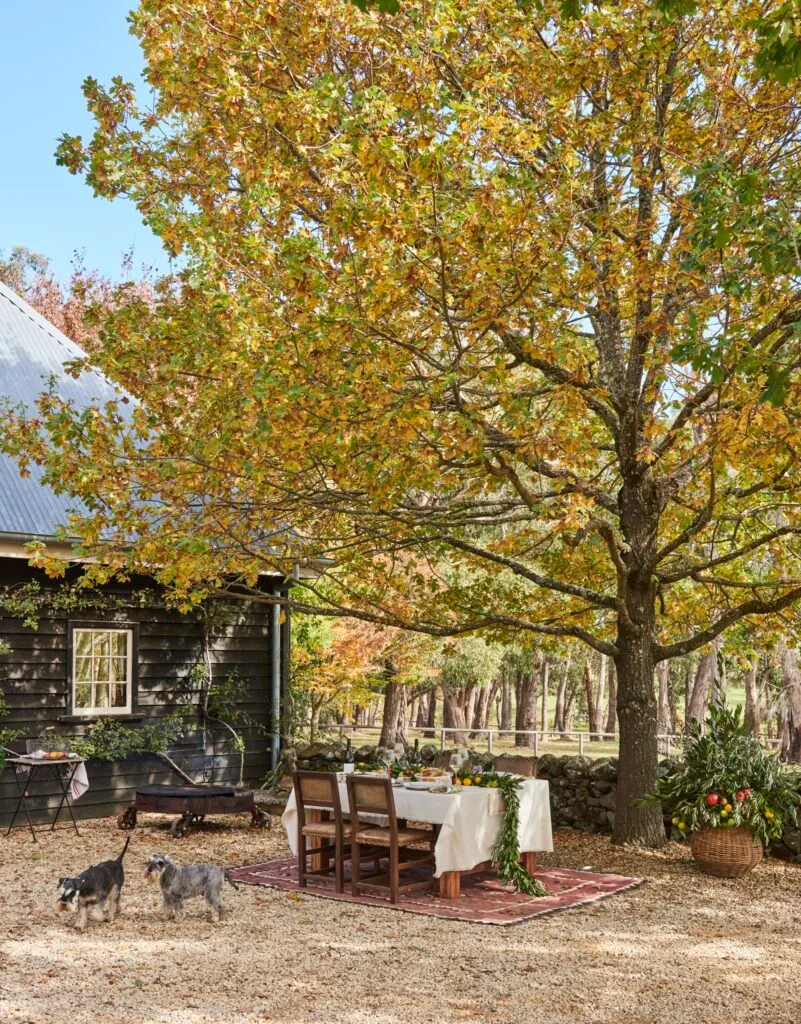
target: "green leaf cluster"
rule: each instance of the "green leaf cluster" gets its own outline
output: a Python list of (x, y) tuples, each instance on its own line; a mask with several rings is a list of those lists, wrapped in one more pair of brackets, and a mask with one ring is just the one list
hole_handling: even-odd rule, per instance
[(140, 727), (133, 727), (111, 718), (105, 718), (90, 727), (85, 737), (69, 737), (69, 748), (83, 757), (107, 761), (122, 760), (132, 754), (146, 753), (161, 754), (186, 730), (186, 709), (178, 709), (156, 723)]
[[(0, 772), (1, 774), (5, 766), (6, 754), (4, 747), (20, 735), (19, 731), (10, 729), (0, 728)], [(10, 710), (2, 691), (0, 691), (0, 720), (8, 715)], [(9, 649), (7, 644), (0, 640), (0, 653), (7, 653)]]

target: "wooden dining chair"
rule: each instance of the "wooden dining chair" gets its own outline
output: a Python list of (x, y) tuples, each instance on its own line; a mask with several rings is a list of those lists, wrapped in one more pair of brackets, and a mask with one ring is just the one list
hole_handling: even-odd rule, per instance
[[(401, 826), (397, 818), (392, 784), (389, 779), (352, 774), (347, 777), (348, 794), (352, 823), (352, 842), (351, 865), (353, 894), (358, 895), (363, 891), (377, 892), (383, 895), (389, 894), (391, 903), (397, 904), (400, 894), (431, 888), (434, 876), (426, 880), (400, 884), (400, 872), (425, 864), (434, 864), (435, 830)], [(369, 881), (361, 877), (361, 862), (367, 859), (377, 861), (382, 855), (387, 857), (389, 862), (388, 872), (370, 876)], [(388, 821), (387, 827), (378, 827), (359, 821), (360, 815), (385, 815)], [(413, 844), (427, 843), (427, 849), (412, 849)]]
[[(343, 818), (336, 774), (328, 772), (296, 771), (292, 774), (298, 815), (297, 834), (299, 883), (301, 888), (307, 887), (308, 877), (333, 876), (336, 893), (344, 892), (344, 865), (346, 854), (350, 852), (352, 827), (350, 822)], [(318, 857), (318, 867), (311, 869), (307, 866), (307, 856)], [(319, 820), (321, 811), (327, 811), (331, 816), (329, 820)], [(306, 842), (310, 839), (316, 842), (311, 849)], [(334, 857), (332, 867), (331, 860), (332, 852)]]
[(494, 760), (493, 769), (497, 772), (507, 772), (523, 776), (527, 778), (537, 778), (538, 758), (529, 756), (511, 755), (505, 756), (501, 755)]

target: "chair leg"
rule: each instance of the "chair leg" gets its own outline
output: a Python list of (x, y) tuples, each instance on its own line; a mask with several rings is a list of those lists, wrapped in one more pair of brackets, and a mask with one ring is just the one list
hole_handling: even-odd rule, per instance
[(299, 886), (304, 889), (307, 885), (306, 876), (306, 838), (301, 831), (298, 838), (298, 872)]
[(342, 836), (338, 831), (335, 838), (335, 891), (341, 894), (344, 890), (343, 846)]
[(399, 851), (397, 845), (391, 845), (389, 850), (390, 884), (390, 896), (392, 904), (397, 904), (399, 900), (399, 870), (398, 866), (399, 856)]
[(360, 848), (359, 843), (354, 840), (352, 844), (351, 869), (352, 874), (351, 889), (354, 896), (359, 896), (360, 868)]

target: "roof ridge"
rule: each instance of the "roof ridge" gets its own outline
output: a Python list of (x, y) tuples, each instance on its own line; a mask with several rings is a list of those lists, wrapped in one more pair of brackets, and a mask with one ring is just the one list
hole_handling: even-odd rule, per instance
[(67, 351), (70, 359), (82, 359), (88, 361), (88, 366), (82, 372), (91, 373), (108, 385), (116, 392), (129, 399), (133, 398), (124, 387), (111, 379), (99, 368), (92, 362), (90, 354), (77, 343), (62, 332), (41, 314), (16, 292), (0, 281), (0, 296), (18, 309), (58, 344)]
[(81, 356), (88, 358), (88, 353), (35, 310), (24, 298), (0, 281), (0, 295), (17, 308), (56, 341), (61, 346), (68, 349), (75, 348)]

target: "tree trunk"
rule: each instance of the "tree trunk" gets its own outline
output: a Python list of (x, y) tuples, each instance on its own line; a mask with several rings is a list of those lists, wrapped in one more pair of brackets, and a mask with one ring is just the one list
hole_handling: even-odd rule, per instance
[(608, 697), (605, 730), (606, 734), (614, 734), (617, 730), (617, 683), (614, 662), (610, 661), (608, 676)]
[(504, 671), (501, 686), (501, 704), (499, 726), (499, 730), (511, 730), (512, 726), (512, 685), (509, 679), (506, 671)]
[(660, 661), (656, 668), (658, 683), (658, 721), (657, 726), (659, 734), (667, 734), (673, 732), (673, 724), (671, 718), (671, 712), (669, 696), (669, 661)]
[(422, 728), (427, 724), (428, 702), (430, 697), (430, 693), (424, 693), (420, 695), (417, 710), (417, 714), (415, 722), (415, 726), (418, 728)]
[(688, 721), (689, 707), (691, 691), (690, 678), (691, 680), (691, 667), (689, 658), (685, 658), (684, 671), (684, 684), (683, 688), (684, 700), (684, 726), (685, 730)]
[(472, 730), (480, 730), (486, 728), (488, 719), (492, 687), (488, 684), (481, 687), (478, 692), (473, 713), (472, 726)]
[(565, 661), (564, 670), (562, 677), (558, 685), (556, 697), (554, 717), (554, 730), (560, 732), (565, 730), (567, 690), (568, 690), (569, 675), (571, 662), (571, 653), (569, 652)]
[(313, 744), (316, 740), (319, 724), (319, 720), (324, 701), (324, 697), (316, 701), (312, 695), (310, 707), (309, 734), (309, 742)]
[(544, 654), (541, 670), (541, 727), (543, 734), (547, 731), (547, 708), (549, 689), (550, 665), (550, 655)]
[[(678, 733), (680, 729), (678, 710), (677, 693), (676, 688), (668, 685), (668, 700), (670, 716), (670, 721), (672, 725), (672, 729), (674, 733)], [(671, 676), (668, 672), (668, 684)]]
[(427, 709), (427, 718), (426, 722), (427, 728), (425, 734), (426, 738), (434, 738), (435, 734), (437, 703), (437, 689), (433, 688), (429, 693)]
[(783, 729), (781, 755), (782, 759), (795, 763), (801, 762), (801, 668), (799, 668), (799, 651), (795, 648), (785, 648), (782, 652), (781, 659), (784, 682), (785, 711), (784, 716), (785, 729)]
[[(657, 591), (653, 575), (662, 498), (657, 485), (648, 473), (637, 470), (626, 475), (618, 496), (621, 530), (627, 546), (617, 554), (626, 572), (618, 593), (623, 607), (618, 614), (615, 658), (618, 684), (618, 715), (620, 736), (613, 843), (636, 843), (650, 847), (662, 846), (666, 839), (661, 806), (643, 802), (644, 798), (655, 792), (658, 774), (657, 706), (654, 682)], [(626, 435), (625, 446), (632, 443)]]
[(592, 675), (591, 667), (589, 658), (586, 658), (584, 666), (584, 675), (585, 691), (588, 719), (588, 729), (591, 734), (597, 734), (598, 728), (596, 695)]
[(658, 767), (657, 706), (654, 689), (653, 636), (653, 610), (651, 606), (651, 628), (644, 628), (641, 635), (625, 635), (628, 631), (622, 629), (618, 642), (619, 651), (616, 661), (618, 684), (618, 713), (620, 736), (616, 798), (616, 814), (613, 841), (619, 844), (633, 842), (652, 847), (660, 847), (666, 840), (660, 805), (640, 805), (640, 799), (655, 791)]
[(525, 735), (525, 731), (533, 732), (536, 728), (537, 707), (536, 702), (537, 691), (536, 684), (536, 675), (532, 672), (520, 673), (517, 689), (516, 727), (515, 742), (515, 747), (524, 747), (532, 744), (532, 737)]
[(744, 724), (753, 734), (759, 734), (761, 721), (761, 712), (759, 698), (758, 676), (759, 658), (755, 656), (749, 665), (745, 678), (745, 701)]
[(595, 707), (596, 739), (603, 739), (602, 733), (604, 730), (604, 704), (608, 671), (608, 656), (601, 654), (600, 661), (598, 679), (598, 686), (595, 701)]
[(467, 746), (469, 738), (465, 716), (464, 697), (464, 688), (453, 688), (446, 686), (443, 690), (443, 721), (446, 728), (453, 729), (459, 731), (448, 733), (446, 737), (446, 745)]
[(382, 727), (379, 741), (379, 745), (386, 748), (392, 748), (397, 743), (405, 743), (406, 703), (406, 689), (405, 684), (397, 682), (387, 682), (384, 697)]
[(710, 649), (702, 657), (699, 663), (689, 702), (687, 717), (687, 725), (690, 721), (703, 722), (706, 715), (710, 689), (714, 684), (717, 677), (717, 653), (721, 644), (717, 639)]
[(464, 719), (465, 724), (468, 728), (472, 728), (476, 701), (478, 695), (476, 683), (470, 683), (465, 688), (463, 701)]
[(580, 688), (580, 684), (577, 680), (573, 685), (568, 685), (568, 689), (564, 709), (564, 731), (568, 732), (572, 730), (574, 712), (576, 699)]

